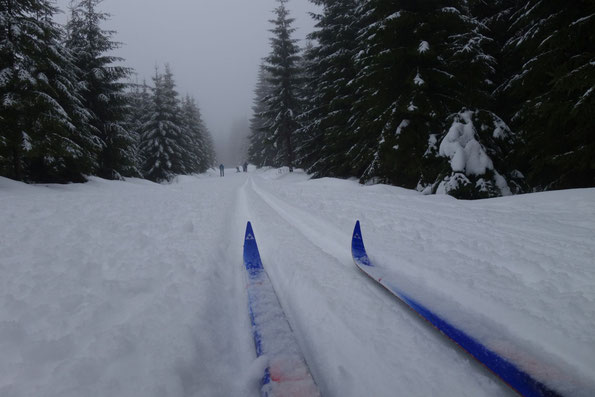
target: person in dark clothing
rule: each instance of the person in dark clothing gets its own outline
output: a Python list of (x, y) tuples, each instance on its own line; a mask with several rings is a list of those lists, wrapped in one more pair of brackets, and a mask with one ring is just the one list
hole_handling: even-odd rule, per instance
[(248, 167), (248, 163), (246, 162), (244, 162), (243, 167), (243, 172), (247, 172)]
[(220, 177), (224, 177), (224, 165), (222, 164), (221, 163), (219, 167), (220, 171)]

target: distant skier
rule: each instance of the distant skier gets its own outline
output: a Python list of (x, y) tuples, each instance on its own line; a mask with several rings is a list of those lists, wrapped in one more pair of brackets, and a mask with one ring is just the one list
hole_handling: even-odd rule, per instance
[(221, 163), (219, 167), (220, 171), (220, 177), (224, 177), (224, 165), (222, 164)]
[(239, 164), (236, 168), (236, 173), (240, 173), (241, 172)]
[(246, 162), (244, 162), (243, 167), (243, 172), (247, 172), (248, 167), (248, 163)]

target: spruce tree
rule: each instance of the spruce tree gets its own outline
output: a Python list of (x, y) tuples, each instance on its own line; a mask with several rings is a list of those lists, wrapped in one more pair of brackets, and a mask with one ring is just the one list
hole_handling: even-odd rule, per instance
[[(377, 147), (363, 176), (364, 180), (374, 178), (404, 187), (416, 188), (421, 174), (422, 161), (430, 135), (441, 135), (445, 118), (454, 110), (458, 110), (463, 105), (457, 95), (457, 81), (448, 63), (447, 54), (451, 36), (464, 30), (451, 20), (460, 11), (455, 1), (439, 0), (416, 2), (371, 0), (362, 6), (362, 15), (369, 19), (360, 33), (361, 42), (356, 63), (360, 71), (357, 80), (359, 100), (356, 104), (359, 128), (364, 136), (376, 136)], [(369, 141), (362, 144), (368, 147)]]
[(205, 153), (205, 157), (201, 158), (200, 167), (200, 172), (203, 172), (214, 166), (216, 159), (214, 144), (212, 136), (208, 128), (203, 124), (202, 133), (204, 148), (203, 152)]
[[(435, 173), (431, 173), (433, 182), (425, 187), (424, 193), (440, 193), (449, 194), (460, 199), (473, 199), (495, 197), (521, 192), (523, 188), (523, 178), (518, 172), (505, 164), (505, 160), (516, 142), (516, 137), (505, 122), (489, 110), (480, 109), (478, 110), (464, 110), (448, 118), (445, 132), (438, 140), (433, 136), (430, 140), (426, 154), (426, 161), (434, 162), (437, 166)], [(420, 190), (425, 186), (420, 185)]]
[(134, 138), (126, 128), (125, 120), (128, 110), (125, 79), (131, 73), (130, 69), (115, 64), (123, 59), (109, 54), (120, 46), (111, 39), (115, 32), (102, 29), (100, 25), (110, 16), (98, 10), (98, 5), (104, 0), (81, 0), (72, 6), (70, 19), (67, 25), (68, 37), (66, 41), (67, 48), (72, 52), (75, 58), (75, 63), (82, 73), (81, 78), (85, 88), (83, 92), (84, 103), (92, 115), (90, 123), (102, 146), (98, 156), (98, 165), (97, 174), (104, 178), (115, 179), (125, 176), (138, 174), (134, 160)]
[(82, 107), (76, 72), (71, 55), (62, 45), (63, 30), (51, 20), (57, 10), (48, 0), (22, 1), (7, 0), (2, 3), (0, 13), (0, 174), (16, 179), (38, 182), (63, 182), (84, 180), (84, 174), (90, 173), (94, 165), (93, 150), (95, 143), (85, 126), (89, 113)]
[(196, 103), (195, 99), (187, 95), (181, 102), (181, 117), (183, 128), (183, 140), (185, 144), (185, 168), (187, 173), (201, 173), (206, 171), (212, 164), (212, 155), (210, 151), (208, 131), (202, 119), (199, 107)]
[(169, 65), (167, 63), (162, 78), (163, 112), (164, 120), (166, 120), (171, 130), (171, 135), (175, 142), (174, 149), (174, 154), (171, 159), (172, 163), (172, 170), (174, 174), (187, 174), (187, 166), (186, 161), (191, 155), (187, 153), (190, 148), (185, 146), (189, 141), (186, 137), (181, 112), (180, 103), (173, 74)]
[(297, 65), (299, 58), (299, 48), (296, 40), (291, 37), (295, 29), (291, 27), (294, 19), (289, 17), (289, 11), (285, 6), (288, 0), (276, 0), (280, 4), (275, 10), (276, 19), (269, 21), (274, 24), (274, 28), (270, 30), (273, 34), (271, 40), (271, 53), (266, 59), (265, 69), (269, 74), (268, 82), (271, 86), (271, 93), (265, 100), (265, 109), (262, 115), (265, 121), (264, 126), (267, 136), (267, 141), (272, 143), (276, 150), (276, 155), (272, 165), (283, 165), (288, 167), (291, 172), (294, 166), (294, 134), (298, 127), (297, 118), (299, 107), (299, 101), (297, 97), (297, 91), (300, 83)]
[(452, 87), (452, 94), (460, 108), (448, 108), (453, 114), (447, 116), (443, 128), (443, 133), (438, 135), (430, 135), (426, 152), (424, 156), (418, 189), (428, 192), (440, 191), (461, 198), (475, 198), (499, 196), (521, 191), (524, 183), (518, 172), (510, 164), (510, 153), (519, 139), (497, 113), (497, 105), (492, 95), (497, 77), (497, 46), (485, 24), (474, 16), (466, 3), (461, 3), (455, 8), (450, 8), (441, 22), (451, 33), (446, 42), (441, 56), (445, 59), (446, 70), (452, 74), (455, 83)]
[[(359, 32), (359, 48), (354, 58), (359, 72), (354, 82), (356, 93), (352, 111), (355, 131), (359, 139), (355, 146), (359, 154), (355, 159), (356, 169), (364, 170), (362, 180), (378, 180), (405, 187), (423, 189), (430, 186), (435, 190), (444, 178), (451, 178), (450, 158), (438, 150), (440, 144), (449, 134), (453, 125), (476, 116), (489, 125), (503, 125), (502, 119), (492, 112), (491, 94), (496, 60), (487, 50), (492, 41), (483, 25), (473, 17), (466, 1), (452, 0), (437, 0), (418, 2), (372, 0), (363, 3), (359, 11), (363, 28)], [(482, 134), (475, 134), (474, 138), (486, 153), (502, 152), (500, 141), (488, 139), (480, 142)], [(497, 177), (499, 186), (504, 186), (498, 176), (491, 175), (471, 176), (490, 181), (466, 187), (466, 191), (485, 190), (482, 186), (495, 185)], [(464, 177), (455, 179), (460, 182), (470, 180), (464, 169), (456, 171)], [(514, 139), (512, 132), (503, 139)], [(496, 189), (488, 189), (492, 195)]]
[(132, 153), (133, 153), (134, 162), (140, 170), (144, 161), (142, 155), (140, 148), (141, 139), (144, 125), (149, 119), (152, 107), (151, 89), (147, 84), (145, 80), (141, 84), (137, 83), (131, 83), (128, 95), (128, 101), (130, 110), (127, 115), (126, 122), (126, 127), (134, 141)]
[(175, 84), (170, 70), (167, 66), (165, 74), (161, 74), (157, 71), (153, 78), (154, 88), (150, 117), (143, 127), (140, 149), (144, 162), (142, 168), (143, 174), (147, 179), (157, 182), (169, 181), (177, 174), (184, 174), (186, 170), (183, 163), (185, 156), (183, 145), (184, 140)]
[(302, 118), (304, 125), (300, 131), (300, 156), (307, 170), (317, 176), (336, 176), (345, 177), (352, 176), (356, 171), (353, 166), (353, 157), (357, 155), (358, 138), (352, 127), (352, 105), (355, 99), (355, 88), (352, 84), (357, 72), (352, 61), (357, 49), (356, 40), (358, 29), (357, 0), (311, 0), (315, 4), (322, 7), (322, 13), (314, 15), (317, 30), (309, 35), (309, 39), (313, 40), (316, 44), (306, 51), (307, 63), (308, 93), (312, 97), (304, 98), (305, 110)]
[(248, 157), (250, 162), (258, 167), (268, 166), (272, 166), (275, 155), (275, 150), (274, 143), (269, 141), (269, 132), (266, 126), (266, 100), (272, 93), (272, 88), (264, 64), (260, 64), (256, 87), (254, 93), (253, 108), (252, 106), (253, 115), (250, 121), (250, 126), (251, 134), (249, 138), (250, 142), (248, 152)]
[(313, 43), (308, 40), (303, 50), (303, 55), (298, 67), (301, 73), (301, 84), (298, 91), (300, 100), (300, 112), (297, 118), (299, 127), (296, 133), (296, 143), (295, 147), (296, 155), (296, 165), (301, 168), (305, 169), (307, 173), (313, 173), (313, 165), (317, 163), (321, 153), (319, 150), (322, 146), (322, 134), (316, 123), (316, 107), (313, 102), (317, 92), (318, 88), (315, 83), (314, 66), (317, 61), (312, 54), (314, 47)]
[(572, 7), (562, 3), (531, 0), (523, 2), (517, 1), (507, 15), (507, 41), (503, 51), (507, 61), (506, 78), (497, 92), (505, 99), (512, 127), (518, 130), (523, 140), (519, 150), (519, 162), (531, 186), (538, 190), (595, 186), (595, 137), (593, 133), (592, 115), (595, 110), (595, 27), (595, 2), (583, 0), (573, 2)]

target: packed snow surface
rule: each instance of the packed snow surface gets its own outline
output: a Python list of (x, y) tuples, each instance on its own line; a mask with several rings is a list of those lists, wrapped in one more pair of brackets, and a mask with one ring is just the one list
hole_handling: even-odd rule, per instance
[(549, 192), (469, 202), (442, 195), (428, 196), (386, 185), (362, 186), (354, 181), (327, 179), (310, 180), (304, 173), (279, 170), (254, 171), (247, 173), (228, 172), (223, 179), (213, 174), (178, 178), (173, 184), (161, 185), (141, 180), (111, 181), (93, 178), (86, 184), (28, 186), (0, 177), (0, 396), (259, 396), (259, 382), (268, 359), (256, 357), (248, 309), (245, 272), (242, 261), (242, 245), (247, 220), (252, 221), (264, 265), (308, 366), (323, 396), (512, 396), (511, 390), (354, 267), (350, 252), (351, 231), (359, 218), (367, 250), (374, 264), (387, 270), (400, 288), (509, 357), (566, 395), (595, 396), (595, 189)]

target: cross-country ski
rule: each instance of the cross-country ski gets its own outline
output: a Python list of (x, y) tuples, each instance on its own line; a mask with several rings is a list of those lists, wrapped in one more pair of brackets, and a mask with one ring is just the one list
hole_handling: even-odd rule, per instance
[(471, 336), (405, 294), (397, 286), (397, 280), (392, 280), (390, 276), (371, 262), (365, 249), (359, 221), (357, 221), (353, 232), (351, 248), (353, 259), (358, 268), (368, 276), (377, 282), (425, 320), (485, 366), (521, 395), (527, 397), (555, 397), (560, 395), (521, 369), (516, 365), (485, 346)]
[(267, 363), (262, 379), (262, 385), (261, 392), (263, 397), (281, 397), (285, 396), (304, 397), (314, 397), (319, 396), (317, 388), (311, 375), (269, 278), (262, 264), (255, 236), (250, 221), (246, 227), (243, 258), (247, 274), (247, 288), (249, 309), (255, 346), (257, 355), (264, 358)]

